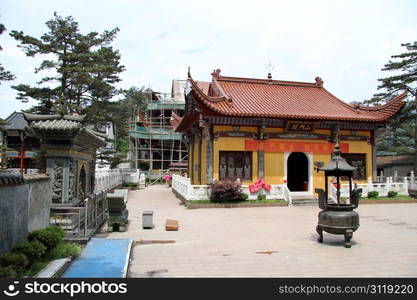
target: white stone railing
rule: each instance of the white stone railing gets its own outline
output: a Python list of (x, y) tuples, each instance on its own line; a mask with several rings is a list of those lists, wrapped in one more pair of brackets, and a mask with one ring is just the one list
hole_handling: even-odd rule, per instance
[[(393, 182), (392, 177), (387, 177), (386, 183), (373, 183), (371, 179), (372, 178), (368, 178), (368, 183), (357, 184), (357, 188), (362, 188), (362, 197), (366, 197), (369, 192), (373, 191), (377, 191), (379, 197), (386, 197), (389, 191), (394, 191), (403, 196), (408, 195), (408, 181), (405, 177), (403, 182)], [(349, 184), (341, 184), (341, 197), (349, 197)], [(336, 187), (330, 182), (330, 198), (336, 199)]]
[[(23, 169), (24, 173), (26, 170), (26, 174), (37, 174), (39, 173), (39, 169)], [(8, 168), (8, 170), (14, 173), (20, 174), (20, 168)]]
[(210, 190), (208, 185), (192, 185), (189, 178), (185, 177), (176, 174), (172, 174), (172, 189), (180, 195), (183, 199), (188, 200), (208, 200), (210, 197), (209, 192)]
[(138, 169), (122, 169), (123, 171), (123, 182), (128, 183), (139, 183), (140, 170)]
[(100, 193), (100, 192), (112, 189), (123, 183), (123, 174), (122, 169), (109, 169), (107, 170), (96, 170), (95, 177), (95, 184), (94, 193)]
[(288, 202), (288, 206), (292, 206), (292, 199), (290, 191), (287, 185), (286, 184), (282, 184), (282, 188), (284, 196), (284, 199)]
[[(187, 200), (208, 200), (210, 197), (210, 187), (207, 185), (192, 185), (189, 178), (174, 174), (172, 176), (172, 189), (184, 199)], [(242, 185), (242, 192), (248, 195), (248, 200), (257, 200), (258, 195), (262, 193), (266, 195), (266, 199), (285, 199), (291, 206), (292, 204), (290, 192), (285, 184), (280, 185), (271, 185), (271, 189), (268, 193), (264, 190), (254, 193), (250, 193), (249, 189), (249, 185)]]

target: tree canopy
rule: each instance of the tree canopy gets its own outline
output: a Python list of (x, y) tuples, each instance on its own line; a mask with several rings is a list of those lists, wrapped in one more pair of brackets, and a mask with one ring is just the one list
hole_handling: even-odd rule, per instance
[[(129, 137), (129, 129), (132, 124), (131, 122), (138, 112), (144, 112), (151, 95), (152, 91), (144, 88), (132, 87), (123, 91), (124, 97), (116, 101), (107, 102), (104, 106), (98, 107), (95, 105), (90, 106), (87, 110), (95, 110), (95, 112), (91, 112), (90, 115), (102, 116), (102, 120), (97, 120), (98, 124), (103, 121), (112, 121), (116, 129), (115, 149), (118, 153), (117, 154), (113, 151), (105, 151), (100, 154), (100, 159), (105, 162), (109, 163), (110, 167), (114, 167), (123, 162), (127, 162), (126, 159), (127, 153), (129, 149), (128, 141)], [(103, 115), (97, 114), (98, 109), (106, 112)]]
[[(0, 64), (0, 84), (4, 81), (10, 81), (15, 79), (14, 73), (13, 75), (10, 71), (5, 70), (1, 63)], [(6, 29), (5, 25), (0, 23), (0, 34), (2, 34)], [(1, 52), (2, 48), (0, 45), (0, 50)]]
[(85, 34), (80, 33), (77, 22), (71, 16), (63, 17), (54, 12), (54, 18), (46, 22), (49, 31), (38, 38), (25, 34), (21, 31), (14, 30), (9, 34), (20, 43), (19, 47), (30, 57), (37, 55), (42, 55), (46, 57), (35, 70), (36, 75), (44, 71), (47, 75), (41, 78), (35, 87), (24, 83), (12, 87), (18, 91), (17, 99), (26, 101), (30, 98), (40, 101), (31, 111), (39, 113), (49, 113), (53, 111), (64, 114), (69, 113), (90, 113), (89, 107), (107, 102), (120, 91), (113, 85), (121, 80), (118, 75), (126, 69), (120, 63), (120, 53), (109, 45), (115, 38), (120, 29), (116, 28), (102, 33), (92, 32)]
[(417, 102), (417, 42), (401, 44), (407, 50), (400, 54), (391, 56), (392, 60), (385, 64), (381, 71), (393, 72), (393, 75), (378, 80), (380, 84), (377, 89), (382, 90), (365, 103), (379, 104), (383, 104), (401, 92), (407, 91), (408, 95), (408, 101), (406, 105), (402, 110), (390, 123), (386, 128), (377, 131), (377, 150), (400, 153), (415, 153), (415, 159), (414, 166), (416, 172), (417, 170), (417, 153), (416, 149), (417, 133), (417, 116), (416, 112)]

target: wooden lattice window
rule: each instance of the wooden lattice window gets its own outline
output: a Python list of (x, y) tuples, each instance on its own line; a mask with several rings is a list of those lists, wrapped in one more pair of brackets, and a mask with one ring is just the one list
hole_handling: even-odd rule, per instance
[(221, 181), (226, 179), (231, 180), (237, 180), (238, 177), (242, 181), (252, 181), (252, 152), (240, 151), (220, 151), (219, 156), (219, 175)]

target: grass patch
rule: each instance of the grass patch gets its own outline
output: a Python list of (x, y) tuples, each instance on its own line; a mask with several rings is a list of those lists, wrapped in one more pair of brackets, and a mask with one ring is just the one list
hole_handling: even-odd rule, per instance
[[(361, 197), (359, 203), (362, 201), (370, 200), (371, 201), (378, 201), (387, 200), (395, 202), (397, 200), (412, 200), (415, 198), (408, 196), (398, 196), (394, 197), (375, 197), (371, 198), (365, 197)], [(341, 203), (345, 203), (347, 202), (347, 198), (345, 197), (341, 197)]]
[(243, 204), (250, 203), (286, 203), (286, 201), (282, 199), (274, 199), (270, 200), (264, 199), (266, 200), (253, 200), (237, 201), (219, 202), (215, 202), (208, 200), (189, 200), (188, 199), (187, 204), (240, 204), (245, 203)]
[(396, 197), (384, 197), (368, 198), (366, 197), (360, 198), (360, 201), (365, 200), (377, 201), (382, 200), (390, 200), (394, 201), (399, 200), (410, 200), (415, 198), (408, 196), (398, 196)]

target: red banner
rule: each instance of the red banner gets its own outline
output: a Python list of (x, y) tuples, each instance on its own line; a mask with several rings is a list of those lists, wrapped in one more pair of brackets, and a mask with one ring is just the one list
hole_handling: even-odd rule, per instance
[[(334, 148), (334, 143), (321, 143), (289, 142), (271, 141), (249, 140), (245, 140), (245, 151), (255, 151), (262, 150), (266, 152), (300, 152), (329, 154), (333, 152)], [(349, 145), (346, 143), (341, 143), (340, 148), (342, 153), (349, 153)]]

